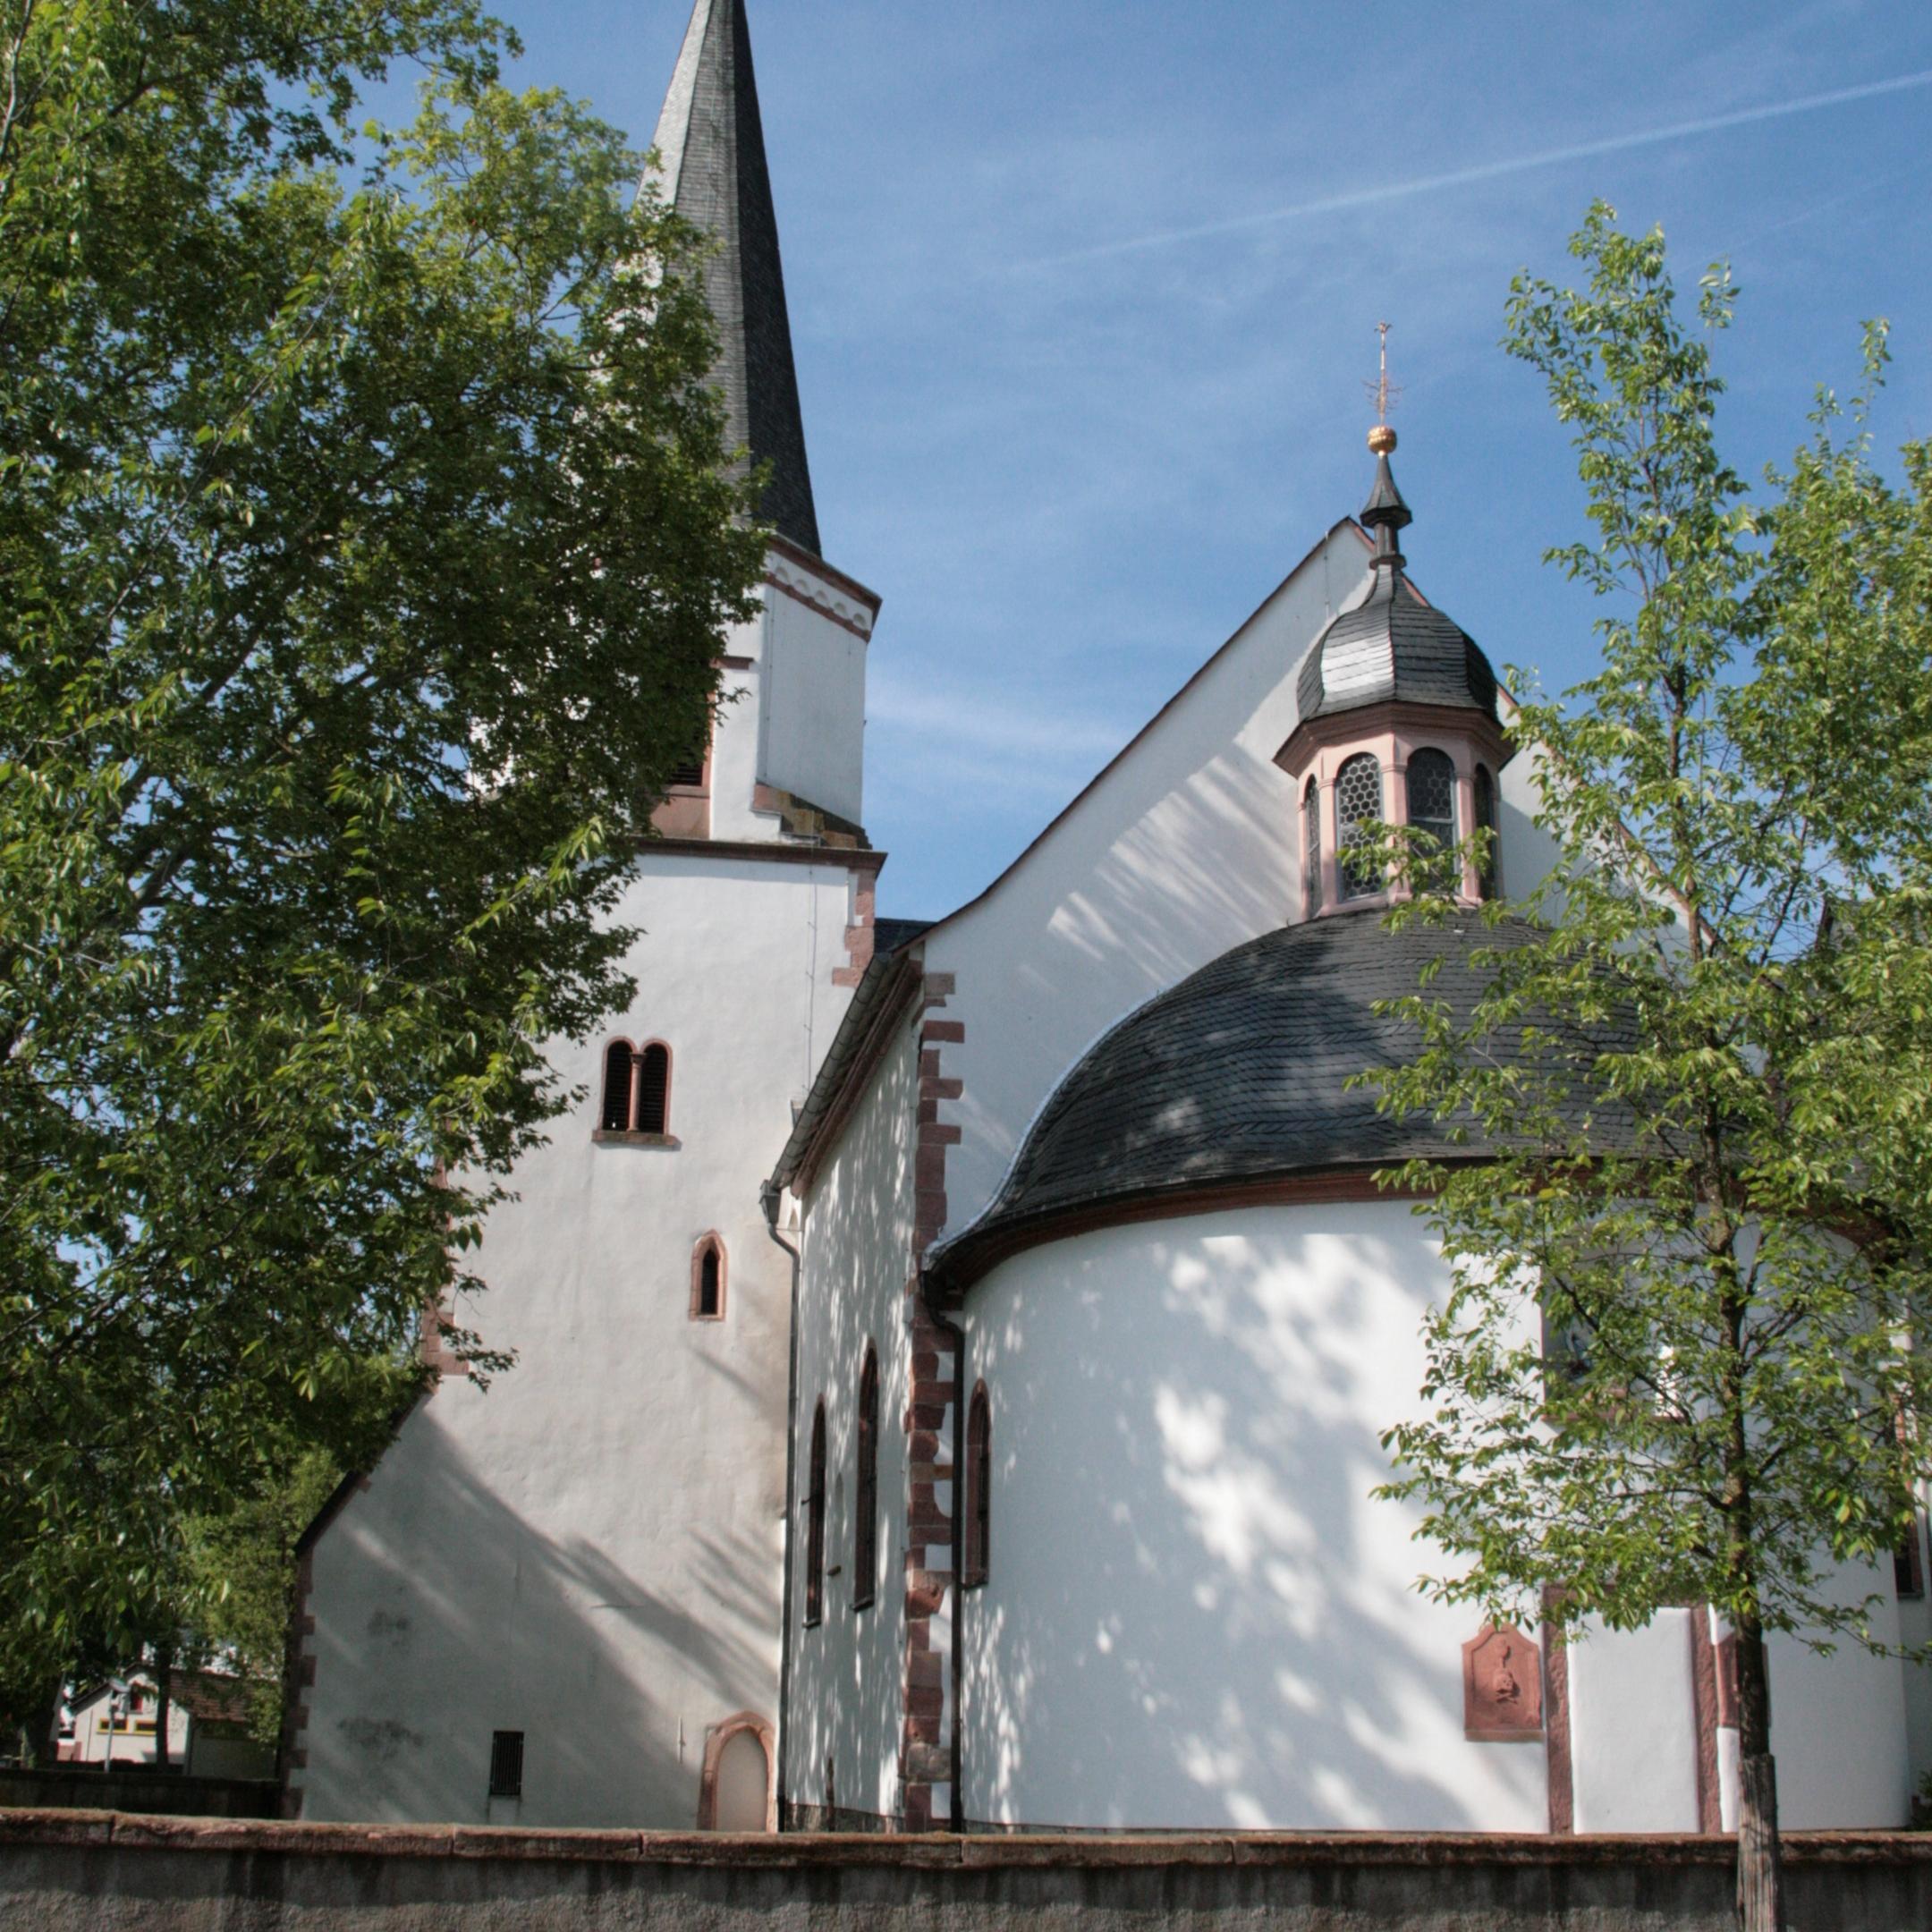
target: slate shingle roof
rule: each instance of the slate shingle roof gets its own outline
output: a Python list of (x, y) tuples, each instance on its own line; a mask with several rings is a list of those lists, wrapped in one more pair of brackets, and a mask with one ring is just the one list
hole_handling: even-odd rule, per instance
[(748, 446), (752, 462), (772, 464), (760, 513), (781, 534), (816, 555), (821, 554), (807, 457), (774, 208), (743, 0), (697, 0), (654, 140), (661, 159), (660, 188), (677, 212), (716, 240), (717, 247), (705, 266), (706, 292), (721, 342), (713, 379), (726, 402), (728, 442)]
[(1482, 649), (1445, 613), (1419, 600), (1399, 565), (1380, 567), (1367, 601), (1336, 615), (1304, 661), (1297, 682), (1298, 716), (1304, 720), (1378, 702), (1395, 701), (1475, 709), (1494, 720), (1496, 716), (1496, 680)]
[(1428, 1116), (1378, 1114), (1373, 1089), (1347, 1084), (1364, 1070), (1402, 1063), (1419, 1045), (1415, 1029), (1372, 1012), (1376, 1002), (1417, 992), (1426, 962), (1444, 962), (1428, 992), (1466, 1015), (1487, 977), (1468, 959), (1473, 949), (1526, 943), (1534, 934), (1525, 924), (1487, 928), (1475, 915), (1445, 927), (1387, 930), (1375, 910), (1318, 919), (1273, 931), (1223, 955), (1141, 1008), (1107, 1034), (1066, 1077), (1041, 1112), (990, 1210), (935, 1254), (935, 1267), (950, 1289), (961, 1287), (1038, 1224), (1114, 1205), (1314, 1173), (1480, 1153), (1479, 1142), (1456, 1143)]

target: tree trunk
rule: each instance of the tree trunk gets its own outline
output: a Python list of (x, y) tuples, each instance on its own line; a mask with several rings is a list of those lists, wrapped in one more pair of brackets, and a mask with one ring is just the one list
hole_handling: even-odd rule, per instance
[(170, 1768), (168, 1731), (171, 1713), (173, 1653), (171, 1647), (159, 1647), (157, 1652), (157, 1702), (155, 1764), (158, 1770)]
[(29, 1762), (37, 1769), (51, 1767), (58, 1761), (57, 1729), (64, 1687), (61, 1678), (49, 1678), (24, 1718)]
[(1774, 1758), (1769, 1750), (1770, 1721), (1768, 1674), (1761, 1629), (1754, 1621), (1735, 1630), (1740, 1711), (1741, 1779), (1737, 1863), (1737, 1911), (1742, 1932), (1785, 1932)]

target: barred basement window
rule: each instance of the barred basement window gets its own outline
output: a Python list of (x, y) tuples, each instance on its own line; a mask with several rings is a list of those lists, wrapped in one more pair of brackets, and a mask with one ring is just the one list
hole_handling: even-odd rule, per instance
[(603, 1131), (622, 1132), (628, 1129), (631, 1116), (634, 1054), (628, 1040), (614, 1040), (606, 1048), (604, 1083), (599, 1123)]
[(1479, 764), (1474, 772), (1474, 813), (1477, 828), (1489, 835), (1478, 877), (1479, 895), (1487, 902), (1496, 897), (1498, 876), (1498, 855), (1496, 797), (1495, 782), (1486, 767)]
[(497, 1731), (493, 1733), (488, 1793), (490, 1797), (521, 1798), (521, 1793), (524, 1746), (524, 1733), (519, 1731)]
[(826, 1423), (824, 1401), (821, 1397), (815, 1407), (809, 1465), (807, 1555), (804, 1623), (814, 1626), (821, 1621), (823, 1610), (826, 1496)]
[(1379, 889), (1383, 882), (1378, 869), (1351, 851), (1367, 839), (1366, 827), (1383, 818), (1381, 772), (1377, 757), (1364, 752), (1348, 758), (1339, 769), (1335, 790), (1341, 895), (1344, 900), (1365, 896)]
[(1312, 918), (1319, 911), (1321, 901), (1320, 816), (1319, 786), (1312, 775), (1305, 786), (1302, 800), (1304, 846), (1303, 861), (1303, 895), (1304, 917)]
[(878, 1371), (876, 1350), (869, 1341), (860, 1377), (858, 1408), (858, 1463), (855, 1496), (853, 1608), (866, 1608), (875, 1601), (877, 1568), (878, 1402)]
[(966, 1483), (963, 1565), (961, 1579), (962, 1587), (982, 1586), (987, 1579), (990, 1550), (990, 1483), (991, 1479), (990, 1403), (984, 1380), (976, 1384), (970, 1408), (967, 1437)]
[(1436, 749), (1421, 749), (1412, 753), (1405, 771), (1407, 821), (1411, 827), (1430, 836), (1438, 852), (1446, 852), (1455, 844), (1454, 794), (1456, 779), (1453, 763), (1447, 755)]
[(669, 1049), (660, 1043), (653, 1043), (641, 1049), (637, 1062), (637, 1103), (635, 1131), (660, 1135), (666, 1133), (670, 1063)]

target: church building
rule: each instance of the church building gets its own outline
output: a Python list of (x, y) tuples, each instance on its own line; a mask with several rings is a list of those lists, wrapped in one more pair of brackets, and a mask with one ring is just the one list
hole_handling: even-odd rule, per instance
[[(1367, 505), (1337, 520), (1130, 743), (979, 898), (930, 926), (875, 918), (878, 853), (861, 830), (865, 665), (880, 599), (822, 558), (743, 0), (697, 0), (656, 138), (664, 193), (717, 242), (707, 271), (734, 438), (770, 469), (763, 607), (724, 641), (725, 692), (709, 746), (665, 798), (626, 895), (636, 1006), (555, 1058), (589, 1097), (522, 1166), (475, 1263), (490, 1292), (467, 1319), (517, 1363), (483, 1392), (453, 1364), (305, 1538), (286, 1787), (302, 1818), (720, 1829), (1108, 1828), (1717, 1831), (1735, 1826), (1738, 1738), (1723, 1631), (1701, 1606), (1562, 1649), (1423, 1597), (1415, 1510), (1370, 1495), (1389, 1475), (1380, 1432), (1420, 1408), (1422, 1314), (1448, 1277), (1426, 1224), (1373, 1183), (1378, 1166), (1438, 1149), (1426, 1123), (1386, 1119), (1349, 1078), (1402, 1049), (1374, 1007), (1441, 958), (1437, 992), (1470, 997), (1476, 906), (1546, 869), (1533, 773), (1484, 651), (1412, 580), (1399, 543), (1411, 522), (1379, 427)], [(1787, 1826), (1894, 1826), (1932, 1758), (1932, 1687), (1898, 1660), (1774, 1642), (1774, 1741)], [(1351, 862), (1352, 828), (1376, 819), (1494, 833), (1495, 867), (1463, 877), (1468, 929), (1385, 931), (1384, 883)], [(1876, 1578), (1882, 1638), (1932, 1638), (1918, 1547)]]

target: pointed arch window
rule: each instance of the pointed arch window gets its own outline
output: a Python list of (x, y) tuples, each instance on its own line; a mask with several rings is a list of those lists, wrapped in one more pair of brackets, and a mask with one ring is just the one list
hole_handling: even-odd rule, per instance
[(875, 1601), (877, 1564), (878, 1370), (876, 1349), (868, 1342), (860, 1382), (857, 1422), (857, 1460), (853, 1556), (853, 1608), (865, 1608)]
[(1320, 807), (1319, 788), (1315, 777), (1310, 775), (1302, 795), (1303, 834), (1303, 906), (1305, 918), (1313, 918), (1321, 907)]
[(819, 1624), (823, 1614), (826, 1501), (826, 1417), (822, 1396), (815, 1406), (809, 1452), (804, 1622), (808, 1626)]
[(724, 1315), (726, 1283), (726, 1251), (722, 1237), (714, 1232), (701, 1238), (693, 1250), (691, 1292), (690, 1314), (692, 1320), (722, 1320)]
[(1477, 876), (1479, 896), (1487, 902), (1496, 897), (1498, 879), (1498, 858), (1496, 792), (1494, 779), (1486, 766), (1478, 763), (1474, 771), (1473, 801), (1476, 828), (1488, 835)]
[(975, 1587), (985, 1584), (988, 1572), (990, 1546), (990, 1493), (992, 1463), (990, 1433), (990, 1402), (983, 1379), (976, 1385), (970, 1405), (967, 1438), (964, 1549), (961, 1580), (962, 1587)]
[(1384, 818), (1380, 762), (1373, 753), (1358, 753), (1343, 762), (1335, 780), (1336, 848), (1341, 897), (1345, 900), (1363, 897), (1378, 890), (1383, 883), (1379, 869), (1354, 850), (1366, 843), (1368, 826)]
[(1432, 747), (1414, 750), (1404, 772), (1407, 821), (1411, 827), (1430, 836), (1438, 853), (1449, 851), (1456, 843), (1455, 807), (1456, 775), (1453, 762), (1447, 754)]

